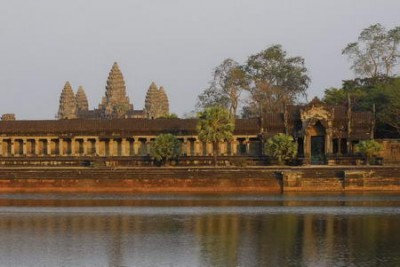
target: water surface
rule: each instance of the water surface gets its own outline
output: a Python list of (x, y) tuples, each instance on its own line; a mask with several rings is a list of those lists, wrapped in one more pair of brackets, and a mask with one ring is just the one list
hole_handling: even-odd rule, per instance
[(146, 267), (169, 266), (400, 266), (400, 194), (327, 194), (243, 195), (147, 195), (63, 194), (0, 194), (0, 266), (142, 266)]

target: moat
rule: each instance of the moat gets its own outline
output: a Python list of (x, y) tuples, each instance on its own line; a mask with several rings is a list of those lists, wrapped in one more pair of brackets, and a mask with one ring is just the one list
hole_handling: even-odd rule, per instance
[(400, 193), (337, 193), (234, 194), (35, 194), (0, 194), (0, 257), (2, 266), (173, 266), (384, 266), (399, 266), (400, 233), (397, 228), (400, 217)]

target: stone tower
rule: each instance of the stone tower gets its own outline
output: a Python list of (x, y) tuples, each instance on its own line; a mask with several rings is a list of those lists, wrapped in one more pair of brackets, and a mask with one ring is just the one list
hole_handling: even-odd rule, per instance
[(158, 90), (157, 85), (153, 82), (152, 82), (146, 94), (145, 103), (145, 111), (146, 117), (150, 119), (153, 118), (157, 118), (159, 105), (158, 102)]
[(82, 86), (79, 86), (76, 95), (75, 99), (76, 98), (77, 111), (78, 113), (81, 111), (88, 111), (88, 101), (84, 90)]
[(115, 62), (112, 67), (107, 80), (105, 96), (102, 98), (102, 102), (99, 106), (104, 118), (120, 118), (124, 117), (128, 111), (133, 110), (133, 105), (129, 103), (129, 99), (126, 94), (126, 88), (123, 76), (119, 68), (117, 63)]
[(158, 88), (156, 84), (153, 81), (147, 92), (145, 102), (145, 110), (146, 118), (152, 119), (161, 117), (169, 114), (169, 107), (168, 100), (167, 96), (163, 87)]
[(60, 97), (59, 106), (59, 110), (57, 116), (58, 119), (71, 119), (76, 118), (77, 108), (76, 100), (75, 95), (69, 82), (67, 81), (61, 93)]
[(169, 103), (167, 95), (165, 90), (164, 87), (161, 86), (159, 89), (159, 94), (160, 108), (161, 116), (164, 116), (169, 114)]

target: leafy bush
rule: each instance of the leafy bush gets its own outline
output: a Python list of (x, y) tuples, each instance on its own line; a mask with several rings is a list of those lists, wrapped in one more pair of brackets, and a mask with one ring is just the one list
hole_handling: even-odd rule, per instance
[(282, 133), (280, 133), (268, 139), (266, 143), (265, 148), (266, 154), (272, 158), (277, 160), (280, 165), (285, 163), (286, 162), (295, 158), (297, 154), (297, 143), (295, 142), (294, 141), (293, 137)]
[(169, 164), (169, 163), (172, 159), (176, 159), (180, 154), (181, 143), (174, 135), (170, 134), (160, 134), (151, 145), (150, 151), (150, 155), (156, 160), (160, 162), (162, 163), (160, 164)]
[(378, 155), (378, 153), (382, 150), (382, 146), (377, 142), (374, 140), (364, 140), (366, 141), (362, 141), (355, 145), (355, 151), (361, 153), (365, 158), (366, 156), (366, 164), (369, 165), (373, 157)]

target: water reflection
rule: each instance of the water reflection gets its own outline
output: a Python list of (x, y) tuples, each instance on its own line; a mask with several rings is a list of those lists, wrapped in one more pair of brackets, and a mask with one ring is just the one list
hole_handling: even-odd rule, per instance
[(398, 226), (400, 215), (400, 195), (358, 195), (306, 196), (302, 195), (272, 196), (174, 196), (112, 196), (108, 195), (88, 196), (77, 196), (13, 195), (9, 197), (4, 195), (0, 197), (0, 266), (211, 266), (400, 266), (400, 257), (397, 249), (400, 245), (400, 232)]

